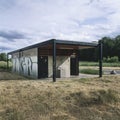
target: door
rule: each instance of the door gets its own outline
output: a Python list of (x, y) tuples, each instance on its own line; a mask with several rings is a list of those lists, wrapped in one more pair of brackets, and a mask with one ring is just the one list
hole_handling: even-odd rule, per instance
[(38, 59), (38, 78), (44, 78), (48, 77), (48, 56), (39, 56)]
[(77, 57), (73, 57), (73, 59), (71, 56), (70, 65), (70, 74), (73, 75), (78, 75), (79, 73), (79, 62)]

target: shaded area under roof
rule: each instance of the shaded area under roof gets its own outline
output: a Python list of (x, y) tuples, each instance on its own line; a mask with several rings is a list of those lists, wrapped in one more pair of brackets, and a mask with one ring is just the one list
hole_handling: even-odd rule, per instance
[(52, 40), (49, 40), (39, 43), (29, 46), (16, 50), (8, 53), (9, 54), (11, 54), (22, 51), (34, 48), (52, 49), (52, 45), (54, 41), (56, 44), (56, 49), (76, 49), (76, 50), (89, 48), (93, 48), (98, 46), (99, 45), (95, 43), (85, 42), (74, 41), (62, 40), (50, 39)]

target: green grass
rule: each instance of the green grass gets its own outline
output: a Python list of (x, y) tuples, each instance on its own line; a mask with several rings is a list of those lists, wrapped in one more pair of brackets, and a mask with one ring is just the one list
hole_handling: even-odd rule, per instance
[(2, 69), (6, 69), (7, 67), (7, 63), (4, 61), (0, 61), (0, 68)]
[(99, 74), (99, 70), (92, 69), (88, 68), (89, 69), (82, 69), (81, 68), (80, 73), (88, 74), (92, 74), (97, 75)]
[(118, 63), (103, 63), (103, 67), (120, 67), (120, 62)]
[[(79, 64), (81, 66), (99, 66), (99, 62), (90, 62), (84, 61), (86, 62), (80, 61)], [(103, 67), (120, 67), (120, 62), (116, 63), (103, 63)]]
[[(0, 61), (0, 69), (5, 69), (3, 70), (7, 69), (7, 62), (3, 61)], [(12, 66), (12, 63), (10, 61), (9, 63), (9, 68), (13, 67)]]

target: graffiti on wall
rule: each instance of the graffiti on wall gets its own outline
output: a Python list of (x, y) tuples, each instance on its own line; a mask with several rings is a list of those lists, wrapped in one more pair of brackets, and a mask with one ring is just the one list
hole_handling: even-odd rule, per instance
[(22, 73), (26, 73), (26, 71), (28, 76), (29, 74), (29, 77), (32, 71), (33, 63), (31, 57), (22, 57), (20, 60), (20, 70)]
[(37, 60), (36, 62), (35, 58), (31, 57), (25, 57), (17, 58), (17, 57), (13, 59), (13, 71), (21, 73), (25, 75), (26, 75), (30, 76), (34, 70), (33, 71), (34, 67), (34, 64), (37, 64)]
[(12, 58), (13, 68), (14, 73), (15, 72), (19, 72), (19, 60), (16, 56), (13, 60)]

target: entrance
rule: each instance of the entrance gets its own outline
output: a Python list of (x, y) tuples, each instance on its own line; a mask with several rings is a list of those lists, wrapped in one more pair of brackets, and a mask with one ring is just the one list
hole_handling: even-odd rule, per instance
[(44, 78), (48, 77), (48, 56), (39, 56), (38, 59), (38, 78)]
[(77, 57), (71, 57), (70, 64), (70, 74), (73, 75), (79, 75), (79, 62)]

